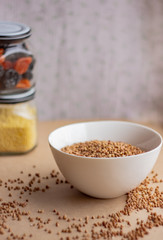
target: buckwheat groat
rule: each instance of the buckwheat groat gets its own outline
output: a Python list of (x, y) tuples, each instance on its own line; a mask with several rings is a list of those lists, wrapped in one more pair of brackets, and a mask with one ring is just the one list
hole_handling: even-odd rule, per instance
[(135, 155), (139, 154), (144, 152), (144, 151), (140, 149), (140, 148), (127, 143), (122, 142), (118, 142), (110, 141), (111, 140), (106, 141), (92, 140), (93, 141), (88, 141), (84, 142), (76, 143), (70, 146), (67, 146), (61, 149), (64, 152), (75, 155), (79, 156), (90, 157), (110, 158), (111, 157), (119, 157)]

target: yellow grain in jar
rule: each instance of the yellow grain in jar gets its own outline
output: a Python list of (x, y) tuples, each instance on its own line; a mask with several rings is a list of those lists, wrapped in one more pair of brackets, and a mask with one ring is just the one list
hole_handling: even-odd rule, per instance
[(9, 154), (24, 153), (29, 151), (35, 147), (36, 146), (37, 138), (37, 119), (36, 108), (32, 99), (31, 101), (20, 102), (22, 103), (6, 104), (0, 104), (0, 154)]

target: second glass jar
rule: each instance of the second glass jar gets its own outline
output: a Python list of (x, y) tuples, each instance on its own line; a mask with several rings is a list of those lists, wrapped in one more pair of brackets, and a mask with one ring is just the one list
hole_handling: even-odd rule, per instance
[(30, 37), (31, 33), (31, 28), (23, 24), (11, 22), (0, 22), (0, 94), (8, 94), (19, 93), (28, 90), (35, 85), (33, 77), (33, 71), (35, 63), (35, 59), (34, 56), (27, 46), (26, 39)]

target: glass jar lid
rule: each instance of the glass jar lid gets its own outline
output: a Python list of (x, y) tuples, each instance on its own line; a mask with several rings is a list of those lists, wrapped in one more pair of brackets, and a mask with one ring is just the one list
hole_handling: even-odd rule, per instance
[(34, 87), (29, 90), (28, 91), (17, 94), (4, 95), (0, 95), (0, 103), (9, 103), (7, 104), (16, 103), (25, 102), (33, 99), (35, 95), (36, 90), (35, 89)]
[(0, 21), (0, 41), (12, 41), (19, 40), (27, 38), (31, 35), (31, 29), (30, 27), (26, 25), (21, 23), (11, 22)]

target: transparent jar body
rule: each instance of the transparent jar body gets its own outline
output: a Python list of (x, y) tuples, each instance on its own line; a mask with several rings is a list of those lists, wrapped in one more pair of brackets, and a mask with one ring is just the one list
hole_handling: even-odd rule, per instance
[(32, 53), (29, 49), (26, 41), (24, 40), (20, 40), (16, 42), (7, 42), (7, 43), (3, 40), (4, 41), (0, 41), (0, 94), (10, 94), (19, 93), (27, 90), (34, 86), (35, 84), (33, 76), (33, 72), (35, 63), (35, 59), (33, 54)]
[(34, 99), (32, 99), (32, 100), (24, 102), (11, 104), (0, 104), (0, 155), (8, 155), (21, 154), (26, 153), (34, 149), (37, 143), (37, 113)]

